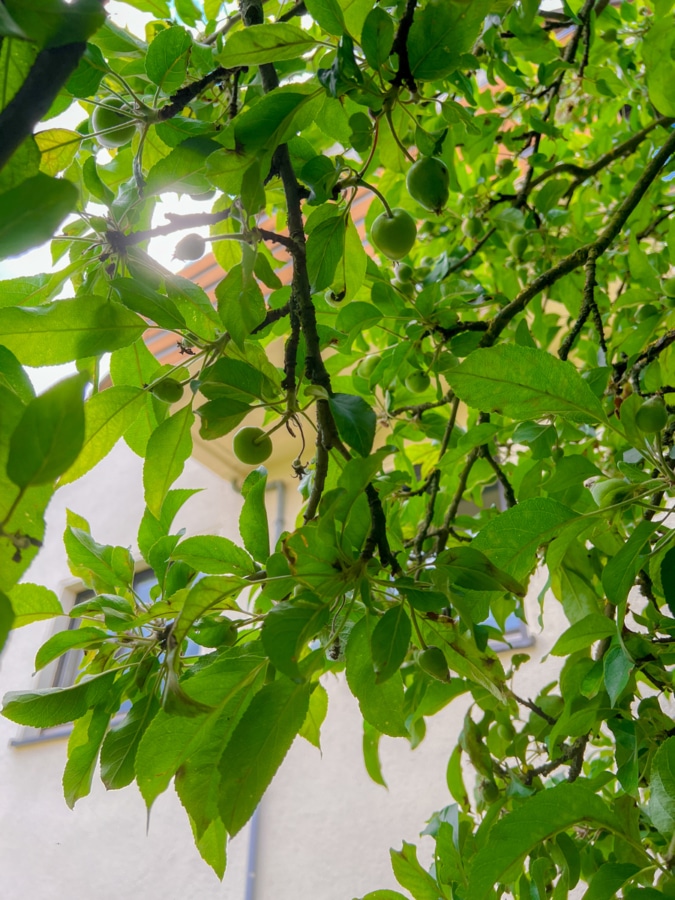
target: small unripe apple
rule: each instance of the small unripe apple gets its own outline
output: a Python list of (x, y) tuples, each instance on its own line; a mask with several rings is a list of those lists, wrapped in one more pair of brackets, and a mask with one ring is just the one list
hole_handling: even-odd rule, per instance
[(413, 164), (407, 172), (406, 183), (408, 192), (413, 199), (426, 209), (439, 214), (447, 202), (449, 195), (449, 172), (444, 162), (436, 157), (422, 157)]
[(184, 389), (182, 384), (169, 376), (151, 387), (151, 392), (161, 401), (171, 404), (178, 402), (182, 398)]
[(521, 260), (528, 248), (528, 242), (527, 237), (523, 234), (517, 234), (512, 237), (509, 243), (509, 248), (514, 258)]
[(273, 448), (271, 439), (262, 428), (255, 426), (245, 426), (237, 431), (233, 440), (233, 450), (236, 457), (243, 463), (247, 465), (258, 465), (264, 462), (271, 456)]
[(405, 210), (401, 208), (393, 208), (391, 217), (385, 212), (381, 214), (374, 220), (371, 230), (371, 238), (373, 243), (383, 254), (391, 259), (397, 260), (406, 256), (413, 246), (416, 238), (416, 226), (413, 217)]
[(421, 370), (415, 370), (405, 378), (405, 386), (411, 393), (420, 394), (425, 392), (429, 387), (431, 382), (429, 375)]
[(637, 411), (635, 415), (635, 422), (638, 428), (645, 434), (654, 434), (659, 432), (666, 426), (668, 419), (668, 413), (665, 405), (663, 401), (660, 397), (655, 396), (647, 399)]
[(498, 95), (496, 99), (499, 104), (503, 106), (507, 106), (512, 104), (514, 100), (514, 94), (510, 91), (504, 91)]
[(463, 220), (461, 228), (464, 235), (470, 238), (477, 238), (482, 234), (483, 228), (482, 224), (478, 218), (474, 217), (470, 217)]
[(206, 241), (201, 235), (194, 233), (186, 236), (181, 239), (176, 246), (174, 252), (174, 258), (183, 261), (191, 261), (199, 259), (203, 256), (206, 248)]
[(393, 287), (406, 297), (407, 299), (412, 300), (416, 295), (415, 285), (409, 281), (404, 282), (394, 278), (391, 283)]
[(515, 166), (513, 159), (507, 157), (503, 157), (498, 160), (495, 167), (496, 174), (500, 177), (507, 177), (513, 170)]
[(368, 381), (381, 360), (381, 358), (377, 355), (365, 357), (359, 363), (356, 369), (357, 374)]
[(439, 647), (431, 645), (427, 647), (419, 653), (417, 660), (418, 664), (422, 670), (432, 677), (439, 681), (450, 682), (450, 674), (448, 668), (447, 661), (443, 652)]
[[(133, 137), (136, 131), (136, 124), (132, 112), (120, 98), (112, 96), (101, 101), (106, 105), (96, 106), (91, 116), (91, 125), (98, 143), (107, 149), (120, 147), (128, 143)], [(126, 110), (120, 113), (116, 110)], [(103, 134), (97, 132), (108, 132)]]

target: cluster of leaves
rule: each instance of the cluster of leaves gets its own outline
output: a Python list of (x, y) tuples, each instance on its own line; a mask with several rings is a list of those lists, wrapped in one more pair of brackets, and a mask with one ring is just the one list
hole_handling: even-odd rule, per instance
[[(148, 805), (174, 781), (202, 855), (222, 876), (227, 842), (248, 820), (297, 733), (317, 745), (327, 702), (320, 675), (342, 669), (363, 713), (366, 768), (380, 782), (379, 736), (424, 740), (425, 720), (463, 693), (472, 703), (447, 769), (454, 804), (434, 815), (425, 832), (435, 838), (435, 865), (425, 872), (411, 844), (391, 854), (395, 876), (414, 899), (566, 896), (582, 879), (591, 898), (675, 896), (675, 737), (669, 715), (675, 630), (674, 554), (667, 512), (673, 490), (675, 354), (675, 259), (673, 2), (565, 1), (556, 14), (529, 0), (315, 0), (275, 4), (176, 1), (174, 22), (167, 0), (127, 0), (157, 16), (141, 39), (106, 22), (98, 0), (33, 4), (6, 0), (0, 7), (0, 253), (14, 255), (52, 237), (55, 272), (0, 283), (0, 629), (62, 614), (52, 591), (20, 581), (43, 539), (44, 512), (55, 489), (89, 472), (121, 438), (144, 459), (145, 510), (136, 543), (159, 580), (148, 606), (135, 595), (129, 550), (97, 543), (85, 520), (71, 513), (64, 540), (73, 572), (95, 591), (77, 628), (54, 635), (38, 652), (37, 669), (76, 646), (86, 651), (81, 677), (73, 687), (10, 694), (3, 713), (15, 722), (44, 727), (75, 721), (63, 784), (69, 805), (88, 792), (99, 755), (104, 784), (116, 789), (136, 780)], [(191, 492), (171, 488), (190, 454), (195, 413), (204, 439), (220, 439), (262, 408), (269, 433), (286, 426), (299, 436), (294, 468), (307, 501), (301, 522), (271, 547), (264, 505), (265, 470), (254, 470), (245, 482), (240, 547), (222, 537), (173, 533), (171, 522)], [(490, 647), (541, 565), (570, 624), (552, 651), (564, 660), (560, 676), (532, 699), (515, 695), (510, 676), (528, 657), (513, 656), (508, 672)], [(225, 272), (213, 305), (201, 288), (163, 268), (145, 249), (151, 237), (209, 225), (212, 250)], [(373, 191), (366, 231), (384, 207), (405, 210), (418, 222), (417, 240), (400, 264), (367, 253), (352, 213), (364, 191)], [(443, 212), (431, 215), (407, 193), (405, 173), (420, 156), (440, 158), (447, 168), (450, 197)], [(168, 191), (212, 201), (211, 209), (152, 226), (155, 204)], [(35, 398), (23, 367), (73, 361), (80, 372)], [(143, 343), (146, 330), (173, 332), (183, 356), (175, 366), (161, 366)], [(83, 113), (77, 129), (49, 128), (49, 119), (69, 108)], [(99, 360), (110, 352), (110, 384), (99, 382)], [(463, 782), (466, 761), (478, 776), (472, 797)], [(289, 257), (294, 273), (287, 287), (276, 272)], [(267, 357), (284, 340), (283, 369)], [(190, 657), (188, 638), (209, 651)], [(404, 896), (375, 890), (372, 900)]]

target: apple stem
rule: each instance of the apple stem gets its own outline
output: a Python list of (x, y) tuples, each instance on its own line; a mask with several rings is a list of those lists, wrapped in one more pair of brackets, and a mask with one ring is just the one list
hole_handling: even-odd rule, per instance
[(361, 178), (358, 179), (358, 184), (364, 186), (376, 195), (382, 203), (385, 209), (387, 215), (390, 219), (394, 217), (391, 208), (382, 193), (375, 187)]

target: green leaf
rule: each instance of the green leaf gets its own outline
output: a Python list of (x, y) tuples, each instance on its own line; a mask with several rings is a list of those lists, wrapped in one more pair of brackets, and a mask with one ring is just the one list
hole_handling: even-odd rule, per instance
[(394, 22), (391, 16), (379, 7), (375, 7), (368, 14), (364, 23), (361, 38), (361, 45), (369, 65), (374, 69), (378, 69), (386, 63), (390, 55), (394, 39)]
[(408, 38), (408, 55), (413, 78), (423, 80), (434, 80), (448, 75), (459, 67), (461, 54), (469, 52), (480, 33), (483, 22), (492, 5), (492, 0), (442, 0), (429, 0), (425, 6), (416, 13)]
[(670, 90), (670, 85), (675, 74), (675, 64), (671, 55), (672, 43), (672, 31), (669, 20), (665, 17), (652, 22), (644, 39), (644, 58), (646, 66), (646, 81), (649, 91), (650, 100), (661, 115), (670, 116), (675, 115), (675, 101)]
[(186, 77), (188, 52), (192, 46), (192, 39), (189, 33), (183, 28), (179, 26), (173, 26), (158, 32), (148, 48), (145, 58), (145, 70), (149, 78), (166, 94), (170, 95), (179, 89), (182, 85)]
[(323, 88), (318, 90), (311, 85), (292, 84), (275, 89), (264, 96), (252, 107), (237, 115), (234, 125), (234, 131), (237, 148), (242, 148), (248, 154), (255, 156), (263, 151), (269, 155), (278, 145), (286, 142), (315, 118), (324, 102)]
[(304, 722), (309, 704), (309, 684), (297, 685), (284, 680), (278, 680), (263, 687), (252, 700), (234, 731), (220, 762), (220, 774), (219, 807), (222, 820), (230, 835), (235, 836), (250, 818)]
[(170, 299), (144, 285), (137, 280), (126, 278), (117, 278), (112, 282), (112, 286), (119, 297), (121, 303), (129, 309), (155, 322), (159, 326), (168, 330), (180, 330), (186, 328), (186, 321), (175, 305)]
[(328, 695), (323, 685), (317, 683), (314, 687), (311, 693), (307, 715), (303, 724), (298, 734), (318, 749), (321, 749), (320, 738), (320, 729), (326, 717), (328, 708)]
[(41, 171), (51, 176), (55, 176), (69, 166), (75, 157), (82, 141), (82, 137), (79, 133), (59, 128), (36, 132), (34, 138), (41, 155), (40, 166)]
[(234, 576), (208, 576), (193, 585), (186, 598), (182, 610), (173, 628), (173, 636), (178, 645), (186, 637), (194, 622), (208, 611), (215, 609), (237, 609), (236, 604), (233, 599), (244, 588), (250, 586), (250, 582)]
[[(471, 546), (485, 554), (493, 564), (513, 577), (525, 586), (536, 564), (538, 549), (552, 540), (567, 522), (576, 517), (572, 510), (552, 499), (538, 498), (524, 501), (503, 513), (487, 525), (472, 542)], [(469, 595), (478, 622), (486, 617), (490, 598), (488, 594), (483, 597), (479, 592), (473, 592)]]
[(382, 734), (368, 722), (364, 718), (363, 723), (363, 742), (362, 742), (364, 762), (369, 777), (376, 783), (386, 788), (387, 786), (382, 773), (379, 752), (379, 745)]
[(81, 295), (74, 299), (60, 300), (47, 306), (34, 308), (0, 308), (0, 331), (4, 344), (24, 365), (33, 366), (55, 365), (102, 354), (133, 343), (146, 329), (145, 321), (119, 304), (108, 301), (101, 297)]
[(185, 462), (191, 454), (192, 444), (191, 429), (194, 419), (191, 406), (187, 405), (166, 420), (153, 432), (148, 443), (143, 475), (146, 505), (155, 516), (159, 516), (163, 502), (169, 489), (183, 470)]
[(35, 670), (38, 671), (53, 660), (72, 649), (98, 645), (106, 641), (110, 637), (106, 631), (93, 627), (85, 627), (74, 630), (70, 629), (56, 633), (41, 646), (35, 658)]
[(346, 652), (346, 674), (349, 688), (357, 699), (364, 719), (381, 732), (393, 737), (408, 737), (408, 730), (405, 724), (403, 686), (400, 674), (396, 673), (393, 677), (382, 684), (377, 684), (370, 651), (370, 642), (366, 617), (364, 617), (354, 626), (349, 635)]
[(506, 572), (499, 569), (482, 553), (474, 547), (463, 547), (459, 546), (443, 552), (438, 559), (438, 565), (447, 568), (451, 585), (470, 590), (495, 591), (508, 591), (522, 597), (527, 593), (522, 584)]
[(67, 804), (72, 810), (77, 800), (89, 794), (99, 752), (112, 715), (102, 707), (94, 707), (75, 723), (68, 742), (68, 760), (65, 767), (62, 780), (64, 795)]
[[(647, 561), (646, 554), (649, 550), (649, 539), (659, 524), (648, 520), (644, 520), (638, 524), (626, 543), (622, 547), (617, 554), (610, 559), (602, 574), (602, 584), (607, 596), (608, 600), (616, 605), (624, 603), (633, 584), (638, 571)], [(643, 554), (646, 544), (648, 549)]]
[(381, 684), (393, 676), (399, 669), (407, 654), (410, 644), (412, 625), (403, 603), (400, 603), (387, 611), (377, 622), (371, 636), (371, 649), (376, 683)]
[(18, 255), (49, 240), (66, 216), (74, 210), (78, 200), (78, 190), (69, 181), (50, 177), (40, 172), (0, 195), (0, 259)]
[(577, 621), (560, 636), (549, 653), (554, 656), (568, 656), (588, 647), (597, 641), (616, 634), (616, 625), (614, 621), (598, 613), (592, 613)]
[(675, 548), (671, 548), (662, 559), (660, 567), (661, 581), (666, 602), (671, 613), (675, 616)]
[(284, 602), (276, 604), (268, 613), (264, 622), (261, 635), (263, 645), (273, 665), (281, 672), (293, 680), (299, 682), (303, 680), (298, 666), (303, 650), (307, 649), (308, 643), (327, 625), (330, 615), (330, 609), (311, 594), (298, 596), (293, 602)]
[(626, 654), (624, 647), (617, 640), (603, 656), (603, 665), (604, 683), (612, 706), (616, 705), (617, 700), (627, 685), (634, 666), (632, 661)]
[(219, 817), (212, 819), (202, 833), (200, 834), (192, 818), (190, 819), (195, 839), (195, 844), (201, 856), (214, 871), (218, 878), (222, 880), (225, 872), (227, 860), (226, 852), (227, 838), (227, 833), (224, 825)]
[(219, 58), (220, 63), (226, 67), (259, 65), (298, 58), (316, 46), (316, 39), (306, 32), (294, 25), (278, 22), (270, 24), (261, 24), (253, 25), (229, 35)]
[(75, 575), (107, 592), (114, 593), (116, 588), (128, 588), (133, 580), (134, 562), (128, 549), (99, 544), (90, 536), (86, 521), (68, 511), (67, 516), (67, 527), (64, 534), (64, 541), (71, 569)]
[(76, 461), (59, 480), (59, 486), (75, 481), (91, 469), (110, 452), (117, 442), (138, 417), (144, 405), (147, 395), (143, 389), (125, 385), (111, 387), (92, 396), (85, 404), (85, 429), (84, 440), (81, 451)]
[(83, 393), (86, 378), (78, 375), (52, 386), (29, 403), (11, 437), (7, 467), (7, 474), (14, 483), (24, 489), (31, 485), (49, 483), (65, 472), (75, 462), (84, 442), (85, 427)]
[(397, 891), (385, 889), (370, 892), (360, 900), (407, 900), (409, 899)]
[(502, 881), (507, 872), (546, 840), (559, 832), (583, 822), (590, 822), (603, 827), (612, 833), (616, 831), (618, 823), (614, 814), (604, 802), (587, 786), (580, 782), (559, 784), (527, 799), (518, 808), (501, 819), (490, 829), (489, 840), (472, 859), (466, 900), (485, 900), (492, 895), (493, 888)]
[(438, 900), (440, 892), (435, 880), (422, 868), (417, 859), (416, 847), (404, 841), (401, 851), (390, 850), (391, 863), (394, 874), (398, 882), (411, 893), (415, 900)]
[(0, 651), (4, 646), (10, 631), (14, 625), (15, 617), (13, 607), (9, 597), (0, 591)]
[(345, 30), (345, 23), (343, 14), (337, 0), (308, 0), (305, 4), (307, 10), (316, 23), (325, 31), (335, 36), (341, 36)]
[[(238, 657), (228, 656), (220, 659), (181, 681), (181, 686), (191, 698), (213, 709), (211, 713), (202, 713), (192, 717), (172, 715), (161, 709), (149, 725), (141, 739), (136, 756), (136, 770), (139, 788), (148, 807), (168, 786), (171, 779), (181, 767), (191, 760), (196, 760), (201, 749), (208, 745), (215, 745), (216, 752), (213, 767), (217, 765), (221, 749), (228, 740), (238, 720), (250, 699), (251, 693), (257, 679), (262, 678), (265, 661), (263, 656), (253, 654)], [(185, 792), (179, 791), (181, 798), (185, 803)]]
[(350, 447), (363, 457), (368, 456), (372, 448), (376, 429), (376, 414), (363, 398), (354, 395), (342, 394), (333, 394), (329, 399), (329, 404), (340, 436), (345, 442)]
[(341, 214), (329, 218), (319, 224), (311, 232), (307, 240), (307, 272), (310, 280), (312, 294), (331, 286), (338, 264), (344, 253), (345, 229), (345, 217)]
[(228, 434), (242, 422), (251, 410), (251, 406), (247, 403), (226, 397), (221, 397), (204, 404), (194, 411), (200, 418), (200, 436), (205, 440), (214, 440)]
[(91, 97), (96, 93), (102, 78), (108, 72), (108, 66), (99, 48), (93, 44), (87, 44), (86, 50), (80, 60), (77, 67), (66, 83), (65, 89), (74, 96), (80, 98)]
[(218, 302), (218, 311), (225, 327), (237, 345), (242, 348), (246, 339), (265, 318), (266, 308), (262, 293), (255, 279), (245, 272), (242, 265), (236, 265), (218, 285), (215, 292)]
[(184, 562), (199, 572), (203, 572), (207, 574), (236, 574), (244, 576), (255, 572), (257, 568), (248, 553), (229, 539), (221, 536), (209, 535), (200, 535), (187, 538), (180, 543), (170, 554), (173, 559)]
[(42, 728), (52, 727), (70, 722), (81, 717), (91, 708), (100, 704), (108, 699), (108, 695), (115, 677), (113, 673), (105, 673), (90, 679), (85, 680), (72, 687), (20, 692), (10, 692), (5, 695), (2, 713), (5, 717), (19, 724)]
[(254, 366), (245, 361), (228, 357), (222, 357), (202, 375), (204, 379), (200, 385), (200, 392), (209, 399), (236, 399), (249, 403), (252, 397), (265, 401), (276, 398), (278, 391), (277, 385), (269, 377)]
[(122, 722), (115, 726), (106, 736), (101, 749), (101, 778), (107, 789), (119, 789), (131, 783), (135, 776), (135, 758), (142, 736), (159, 709), (159, 705), (154, 695), (147, 695), (134, 703)]
[(265, 468), (258, 468), (249, 473), (242, 486), (242, 494), (244, 500), (239, 519), (239, 532), (246, 548), (255, 560), (262, 563), (266, 562), (270, 554), (270, 546), (269, 529), (265, 499), (267, 484), (267, 474)]
[(476, 350), (448, 375), (452, 387), (459, 398), (474, 408), (496, 412), (517, 420), (540, 418), (547, 415), (562, 415), (579, 421), (604, 422), (605, 416), (599, 401), (588, 385), (569, 362), (562, 361), (543, 350), (511, 344), (501, 344), (494, 347)]
[(584, 894), (582, 900), (614, 900), (620, 888), (641, 869), (633, 863), (604, 863), (593, 875), (587, 890)]
[(668, 737), (658, 748), (652, 760), (650, 780), (650, 797), (648, 807), (648, 812), (651, 819), (658, 831), (670, 839), (675, 831), (675, 737)]
[(47, 619), (64, 614), (61, 605), (54, 592), (43, 586), (26, 582), (15, 585), (11, 590), (10, 598), (15, 618), (13, 627), (17, 628), (33, 622)]
[(185, 141), (175, 148), (166, 156), (158, 160), (148, 173), (146, 189), (147, 194), (159, 194), (169, 192), (196, 194), (206, 193), (212, 187), (205, 174), (207, 158), (210, 154), (219, 149), (219, 145), (208, 139), (196, 136)]

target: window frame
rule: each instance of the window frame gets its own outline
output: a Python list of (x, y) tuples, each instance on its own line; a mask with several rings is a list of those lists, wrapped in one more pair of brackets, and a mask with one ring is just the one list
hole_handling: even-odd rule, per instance
[[(36, 683), (31, 686), (38, 690), (72, 686), (75, 682), (84, 650), (74, 647), (48, 664), (37, 676)], [(61, 604), (68, 622), (61, 627), (53, 627), (49, 636), (68, 630), (73, 630), (79, 626), (79, 619), (70, 615), (71, 611), (80, 603), (92, 598), (96, 593), (80, 581), (73, 580), (62, 584), (60, 595)], [(45, 728), (39, 728), (32, 726), (20, 726), (17, 736), (10, 739), (10, 746), (18, 748), (68, 738), (72, 732), (73, 723), (64, 724)], [(156, 578), (153, 568), (138, 563), (134, 573), (134, 587), (138, 583)], [(111, 725), (121, 719), (126, 711), (121, 709), (111, 720)]]

